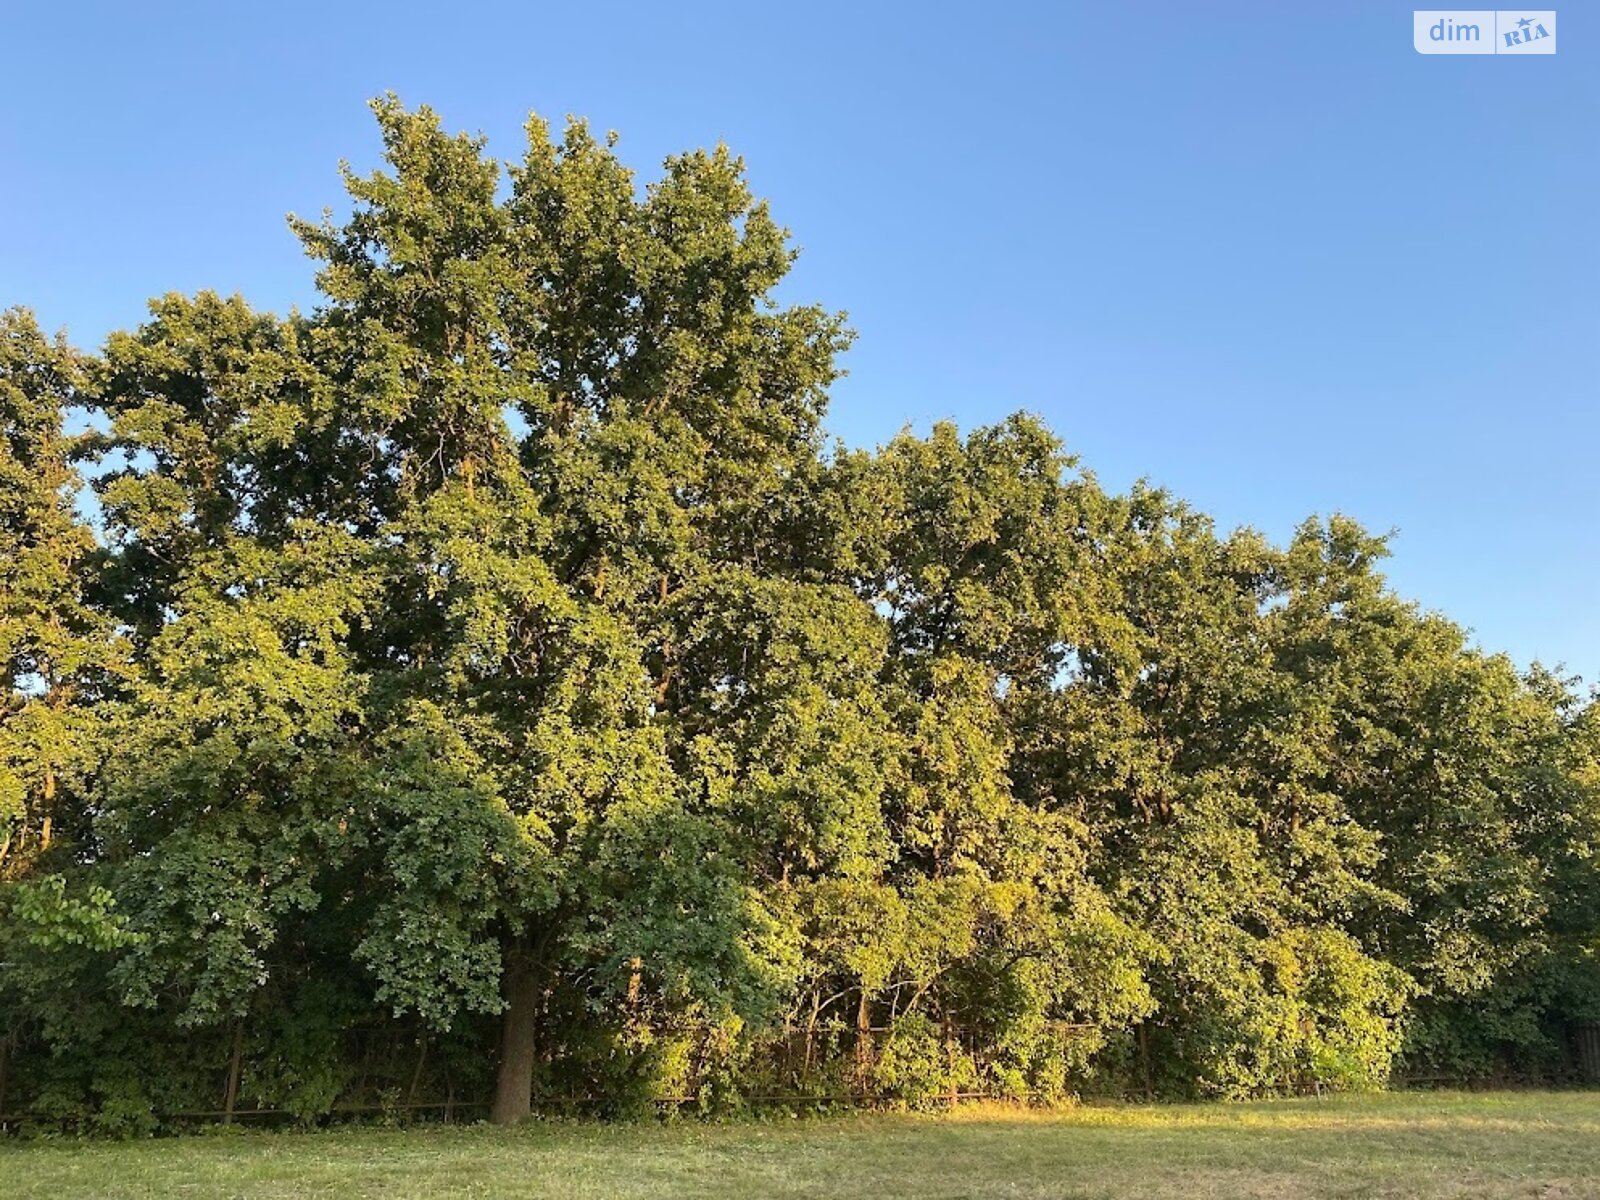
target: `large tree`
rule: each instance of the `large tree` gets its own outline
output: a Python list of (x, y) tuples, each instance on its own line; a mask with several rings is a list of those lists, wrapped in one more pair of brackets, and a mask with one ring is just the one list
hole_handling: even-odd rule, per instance
[[(726, 999), (743, 955), (739, 889), (714, 877), (737, 867), (725, 848), (714, 862), (691, 848), (731, 818), (686, 775), (675, 714), (693, 685), (684, 664), (683, 600), (723, 570), (784, 553), (768, 511), (816, 459), (822, 402), (844, 337), (838, 319), (813, 308), (774, 308), (769, 297), (793, 259), (782, 231), (748, 192), (741, 163), (722, 150), (668, 160), (664, 177), (639, 196), (630, 173), (577, 122), (557, 144), (541, 121), (528, 124), (529, 149), (501, 195), (498, 168), (475, 139), (445, 135), (431, 111), (407, 112), (391, 99), (377, 105), (389, 169), (347, 181), (357, 210), (343, 225), (297, 225), (309, 251), (324, 261), (318, 337), (348, 414), (394, 486), (382, 528), (391, 598), (365, 649), (387, 722), (409, 723), (422, 703), (460, 737), (516, 831), (515, 852), (486, 841), (482, 870), (496, 875), (494, 918), (458, 936), (494, 939), (504, 1014), (495, 1118), (509, 1121), (527, 1113), (541, 1019), (557, 976), (581, 950), (600, 981), (596, 1002), (649, 985), (671, 995)], [(628, 898), (659, 889), (661, 874), (716, 905), (681, 914), (706, 926), (699, 934), (673, 933)], [(390, 999), (410, 1002), (392, 979)]]

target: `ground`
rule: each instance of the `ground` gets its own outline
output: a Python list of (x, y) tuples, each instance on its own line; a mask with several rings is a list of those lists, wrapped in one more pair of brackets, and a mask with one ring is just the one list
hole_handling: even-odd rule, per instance
[(0, 1144), (0, 1195), (8, 1200), (173, 1197), (229, 1197), (272, 1200), (306, 1197), (769, 1197), (1068, 1198), (1226, 1200), (1271, 1197), (1600, 1198), (1600, 1092), (1417, 1094), (1213, 1105), (1084, 1107), (1045, 1115), (982, 1107), (940, 1116), (857, 1116), (712, 1125), (686, 1121), (657, 1126), (537, 1123), (515, 1130), (475, 1127), (343, 1130), (298, 1134), (249, 1132), (125, 1143), (67, 1141)]

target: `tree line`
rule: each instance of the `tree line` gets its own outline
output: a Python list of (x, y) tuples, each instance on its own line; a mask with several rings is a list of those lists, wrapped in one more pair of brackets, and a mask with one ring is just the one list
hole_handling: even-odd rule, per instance
[(1342, 517), (1307, 520), (1284, 546), (1213, 522), (1157, 487), (1108, 493), (1037, 419), (1022, 414), (964, 434), (945, 423), (870, 451), (829, 443), (822, 418), (850, 333), (841, 314), (774, 298), (795, 251), (726, 149), (674, 156), (646, 187), (585, 124), (528, 122), (526, 156), (511, 164), (391, 98), (375, 103), (387, 166), (346, 180), (349, 216), (291, 223), (317, 268), (318, 307), (283, 319), (211, 293), (155, 299), (147, 321), (86, 354), (13, 308), (0, 323), (0, 1113), (148, 1130), (172, 1114), (275, 1108), (309, 1119), (347, 1104), (398, 1106), (444, 1096), (508, 1122), (556, 1099), (624, 1113), (672, 1096), (712, 1110), (769, 1095), (925, 1100), (969, 1091), (1040, 1098), (1127, 1088), (1168, 1096), (1235, 1096), (1307, 1085), (1379, 1087), (1398, 1073), (1571, 1075), (1573, 1030), (1600, 1017), (1600, 713), (1574, 681), (1476, 649), (1458, 626), (1395, 595), (1379, 572), (1386, 541)]

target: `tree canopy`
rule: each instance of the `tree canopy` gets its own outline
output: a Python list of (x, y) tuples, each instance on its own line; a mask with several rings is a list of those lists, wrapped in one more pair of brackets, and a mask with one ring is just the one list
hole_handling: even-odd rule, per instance
[(963, 433), (946, 423), (869, 450), (829, 443), (822, 422), (851, 334), (842, 314), (778, 298), (796, 252), (728, 149), (681, 154), (642, 187), (606, 138), (532, 119), (516, 164), (391, 97), (374, 103), (386, 165), (346, 179), (349, 217), (290, 223), (317, 268), (318, 307), (282, 318), (211, 293), (154, 299), (147, 320), (88, 354), (13, 308), (0, 324), (0, 1116), (138, 1131), (187, 1114), (228, 1116), (248, 1103), (312, 1117), (340, 1106), (479, 1105), (508, 1122), (553, 1099), (608, 1112), (848, 1097), (916, 1104), (970, 1091), (1044, 1099), (1093, 1090), (1220, 1097), (1322, 1084), (1373, 1088), (1397, 1074), (1570, 1074), (1573, 1030), (1600, 1017), (1600, 712), (1575, 680), (1477, 649), (1458, 626), (1395, 595), (1379, 572), (1387, 542), (1338, 515), (1307, 521), (1285, 546), (1214, 523), (1159, 488), (1110, 493), (1031, 415)]

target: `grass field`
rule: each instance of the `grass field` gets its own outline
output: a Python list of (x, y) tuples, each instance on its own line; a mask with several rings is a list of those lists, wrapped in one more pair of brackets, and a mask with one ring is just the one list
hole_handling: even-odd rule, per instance
[(687, 1122), (666, 1125), (535, 1124), (512, 1132), (490, 1128), (355, 1129), (303, 1134), (247, 1133), (128, 1143), (80, 1142), (16, 1143), (0, 1146), (0, 1194), (5, 1200), (166, 1197), (585, 1197), (1078, 1197), (1242, 1200), (1253, 1197), (1600, 1197), (1600, 1093), (1450, 1093), (1206, 1106), (1090, 1107), (1047, 1115), (973, 1108), (942, 1116), (865, 1116), (716, 1126)]

